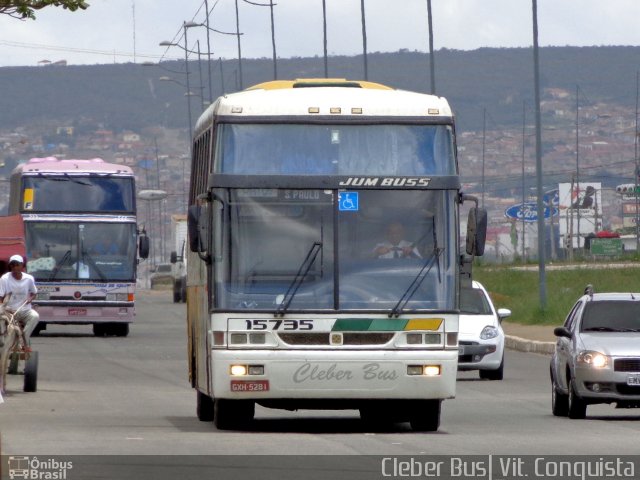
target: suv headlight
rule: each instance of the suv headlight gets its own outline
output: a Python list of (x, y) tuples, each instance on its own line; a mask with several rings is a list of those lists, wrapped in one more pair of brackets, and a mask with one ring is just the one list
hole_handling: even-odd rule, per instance
[(599, 352), (595, 351), (582, 351), (577, 354), (576, 361), (579, 364), (586, 365), (590, 366), (594, 368), (606, 368), (609, 362), (607, 356)]
[(480, 334), (480, 338), (484, 340), (492, 339), (498, 336), (498, 330), (496, 327), (492, 326), (485, 326)]

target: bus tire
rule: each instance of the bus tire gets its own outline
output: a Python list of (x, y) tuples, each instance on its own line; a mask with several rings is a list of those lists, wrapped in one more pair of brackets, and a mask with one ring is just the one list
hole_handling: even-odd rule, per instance
[(102, 337), (106, 336), (107, 332), (107, 325), (105, 324), (100, 323), (96, 324), (93, 324), (93, 330), (94, 336), (98, 337)]
[(31, 336), (39, 336), (42, 331), (45, 330), (46, 330), (46, 323), (42, 322), (39, 322), (34, 329), (31, 334)]
[(218, 430), (236, 430), (246, 428), (253, 419), (255, 412), (255, 402), (248, 400), (214, 399), (214, 424)]
[(182, 299), (181, 296), (181, 287), (180, 282), (176, 281), (175, 280), (173, 287), (173, 303), (180, 303)]
[(422, 401), (416, 402), (411, 406), (410, 420), (410, 424), (413, 430), (417, 432), (434, 432), (438, 430), (440, 422), (441, 404), (443, 400), (426, 400)]
[(197, 418), (201, 421), (205, 422), (209, 422), (213, 421), (214, 417), (214, 402), (213, 398), (203, 393), (196, 389), (197, 397), (197, 409), (196, 407)]
[(37, 392), (38, 362), (38, 351), (34, 351), (29, 354), (29, 358), (25, 360), (24, 378), (23, 389), (24, 392)]
[(111, 335), (119, 337), (124, 337), (128, 336), (130, 330), (129, 327), (129, 323), (112, 323), (111, 325), (110, 323), (110, 328), (108, 331)]

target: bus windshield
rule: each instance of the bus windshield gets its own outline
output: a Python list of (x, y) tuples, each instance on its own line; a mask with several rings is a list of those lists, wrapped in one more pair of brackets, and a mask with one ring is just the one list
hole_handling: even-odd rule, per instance
[(357, 196), (358, 209), (342, 210), (336, 208), (337, 200), (345, 193), (332, 190), (243, 189), (237, 190), (217, 189), (216, 196), (225, 203), (215, 214), (219, 234), (224, 237), (214, 242), (219, 250), (215, 252), (216, 286), (213, 302), (216, 309), (268, 310), (276, 312), (282, 310), (284, 303), (289, 311), (316, 310), (374, 310), (395, 313), (402, 311), (451, 310), (455, 309), (455, 216), (452, 211), (455, 204), (455, 192), (440, 190), (365, 190), (348, 193)]
[(34, 276), (37, 281), (66, 281), (70, 280), (113, 281), (128, 282), (135, 281), (136, 225), (132, 223), (117, 223), (65, 222), (44, 221), (25, 223), (27, 243), (27, 271)]
[(293, 175), (297, 174), (322, 175), (456, 175), (452, 127), (441, 125), (392, 124), (376, 125), (352, 125), (270, 124), (223, 124), (220, 129), (222, 139), (218, 144), (215, 166), (216, 173), (263, 175)]
[(80, 176), (64, 174), (57, 175), (23, 176), (22, 190), (23, 194), (20, 210), (28, 212), (33, 211), (40, 213), (78, 212), (89, 213), (134, 213), (134, 182), (132, 177), (101, 176), (95, 175)]

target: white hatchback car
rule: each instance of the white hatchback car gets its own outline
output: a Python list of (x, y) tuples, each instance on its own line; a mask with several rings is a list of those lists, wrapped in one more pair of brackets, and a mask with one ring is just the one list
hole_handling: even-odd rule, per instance
[(512, 311), (503, 308), (496, 310), (484, 287), (478, 281), (472, 281), (472, 288), (461, 288), (460, 295), (459, 340), (459, 349), (458, 370), (479, 370), (480, 378), (491, 380), (502, 380), (504, 373), (504, 346), (505, 336), (501, 324), (502, 320), (510, 316)]

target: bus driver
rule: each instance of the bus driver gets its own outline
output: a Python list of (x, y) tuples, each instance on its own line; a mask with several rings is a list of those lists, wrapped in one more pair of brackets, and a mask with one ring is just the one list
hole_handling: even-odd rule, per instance
[(394, 222), (388, 225), (385, 241), (377, 244), (373, 251), (374, 258), (422, 258), (414, 244), (404, 239), (405, 232), (404, 227), (400, 222)]

